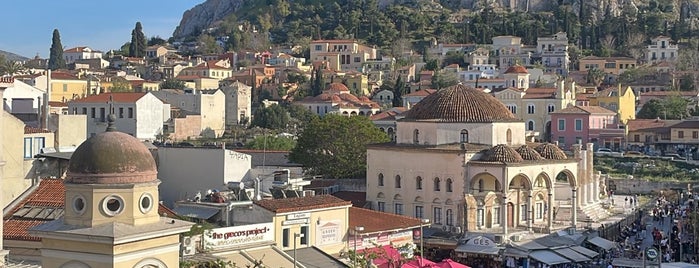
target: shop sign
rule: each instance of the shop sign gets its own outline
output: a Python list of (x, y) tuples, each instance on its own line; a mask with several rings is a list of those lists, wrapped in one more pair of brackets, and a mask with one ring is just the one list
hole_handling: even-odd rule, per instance
[(390, 234), (389, 236), (389, 240), (391, 243), (406, 242), (410, 241), (412, 237), (412, 231), (403, 231), (405, 232), (401, 232)]
[(263, 223), (261, 224), (256, 224), (218, 228), (205, 231), (203, 236), (205, 249), (219, 249), (231, 247), (237, 247), (248, 244), (266, 241), (274, 241), (273, 223)]
[(306, 224), (308, 223), (308, 219), (307, 218), (305, 219), (301, 219), (287, 220), (282, 222), (282, 225), (293, 225), (302, 224)]
[(321, 222), (321, 224), (316, 226), (316, 245), (326, 245), (340, 243), (342, 242), (341, 239), (342, 238), (341, 227), (342, 226), (340, 221), (328, 221), (326, 222)]
[(302, 213), (297, 213), (286, 215), (286, 219), (289, 220), (306, 219), (310, 218), (310, 212), (306, 212)]
[(496, 242), (495, 244), (494, 241), (486, 237), (480, 236), (479, 236), (469, 240), (466, 244), (471, 245), (483, 247), (492, 247), (496, 246)]

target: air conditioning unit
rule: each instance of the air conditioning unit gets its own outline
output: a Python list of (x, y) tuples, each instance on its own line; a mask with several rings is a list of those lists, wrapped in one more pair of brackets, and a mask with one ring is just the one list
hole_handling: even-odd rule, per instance
[(457, 226), (454, 226), (451, 228), (451, 232), (454, 233), (460, 234), (461, 232), (461, 227)]
[(197, 237), (187, 236), (186, 236), (182, 238), (181, 247), (181, 256), (188, 256), (196, 254), (196, 250), (198, 242), (198, 241)]
[(502, 244), (504, 240), (502, 235), (495, 235), (494, 238), (494, 242), (497, 244)]
[(448, 228), (448, 226), (444, 225), (443, 227), (442, 225), (442, 230), (446, 232), (446, 231), (450, 230)]
[(304, 190), (303, 192), (303, 196), (306, 197), (316, 196), (315, 195), (315, 191), (313, 190)]
[(517, 242), (521, 241), (521, 238), (523, 238), (519, 235), (513, 235), (511, 238), (513, 242)]

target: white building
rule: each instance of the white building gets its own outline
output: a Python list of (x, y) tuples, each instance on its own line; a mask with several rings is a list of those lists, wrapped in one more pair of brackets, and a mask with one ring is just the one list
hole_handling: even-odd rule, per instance
[(216, 137), (220, 137), (225, 132), (225, 97), (222, 90), (203, 91), (193, 90), (190, 94), (180, 90), (163, 90), (150, 92), (165, 103), (169, 103), (172, 107), (176, 107), (186, 111), (201, 115), (201, 131), (209, 128), (215, 132)]
[(531, 52), (524, 50), (521, 41), (521, 37), (511, 36), (497, 36), (492, 38), (493, 43), (492, 48), (494, 52), (495, 56), (498, 60), (497, 64), (500, 70), (507, 70), (511, 66), (517, 64), (525, 66), (531, 64)]
[(26, 123), (32, 124), (33, 126), (37, 126), (36, 124), (40, 119), (41, 110), (44, 105), (46, 95), (44, 90), (42, 90), (18, 80), (15, 80), (5, 91), (3, 99), (3, 103), (4, 109), (12, 114)]
[(672, 44), (673, 40), (669, 37), (663, 36), (659, 36), (651, 39), (651, 44), (647, 46), (646, 50), (645, 57), (646, 62), (651, 64), (660, 62), (665, 61), (676, 61), (678, 56), (679, 49), (677, 44)]
[(338, 83), (331, 83), (323, 93), (317, 96), (309, 96), (301, 100), (293, 103), (303, 106), (311, 112), (322, 116), (331, 113), (354, 116), (353, 115), (371, 116), (381, 111), (379, 104), (371, 100), (365, 96), (357, 97), (351, 94), (349, 89), (344, 84)]
[(252, 156), (221, 148), (209, 148), (187, 147), (183, 148), (171, 147), (158, 147), (158, 177), (162, 182), (160, 186), (160, 199), (170, 206), (176, 201), (187, 199), (194, 199), (198, 192), (205, 196), (208, 190), (216, 189), (221, 190), (230, 181), (241, 181), (248, 180), (252, 164)]
[(221, 89), (225, 95), (225, 125), (233, 125), (245, 123), (245, 121), (250, 122), (252, 109), (252, 87), (238, 81), (236, 81), (230, 84), (222, 86)]
[(75, 62), (76, 60), (83, 59), (89, 59), (102, 58), (103, 53), (100, 51), (92, 49), (88, 47), (76, 47), (64, 50), (63, 55), (66, 64), (70, 64)]
[(110, 113), (110, 107), (113, 107), (113, 112), (116, 117), (115, 125), (118, 130), (131, 135), (142, 140), (155, 140), (157, 136), (162, 134), (164, 122), (170, 119), (170, 104), (165, 104), (151, 93), (104, 93), (97, 95), (93, 95), (80, 99), (75, 100), (68, 103), (69, 114), (83, 114), (87, 115), (87, 136), (91, 137), (97, 134), (105, 131), (107, 124), (107, 117)]
[(566, 75), (568, 74), (570, 59), (567, 51), (568, 47), (568, 42), (567, 33), (563, 32), (559, 32), (550, 37), (541, 37), (537, 38), (537, 47), (536, 51), (546, 72), (551, 72), (562, 75)]

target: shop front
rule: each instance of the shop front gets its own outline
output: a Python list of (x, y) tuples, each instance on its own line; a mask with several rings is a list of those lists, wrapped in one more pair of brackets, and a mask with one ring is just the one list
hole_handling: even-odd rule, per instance
[(457, 261), (470, 266), (474, 268), (499, 267), (503, 266), (502, 252), (504, 252), (504, 247), (500, 247), (490, 238), (483, 236), (477, 236), (467, 240), (465, 244), (459, 246), (455, 249), (455, 253)]

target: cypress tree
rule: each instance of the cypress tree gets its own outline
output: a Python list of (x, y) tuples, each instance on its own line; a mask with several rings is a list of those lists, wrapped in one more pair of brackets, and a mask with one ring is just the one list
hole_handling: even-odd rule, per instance
[(131, 42), (129, 48), (129, 57), (145, 57), (145, 52), (147, 42), (146, 38), (142, 30), (142, 26), (140, 22), (137, 22), (134, 29), (131, 34)]
[(394, 87), (393, 107), (402, 107), (402, 96), (405, 92), (405, 85), (403, 81), (402, 80), (402, 76), (398, 75), (398, 77), (396, 83)]
[(54, 29), (53, 34), (52, 40), (52, 44), (50, 50), (50, 55), (48, 65), (49, 69), (54, 70), (59, 69), (67, 67), (66, 66), (65, 60), (63, 56), (63, 47), (61, 43), (60, 34), (58, 29)]

